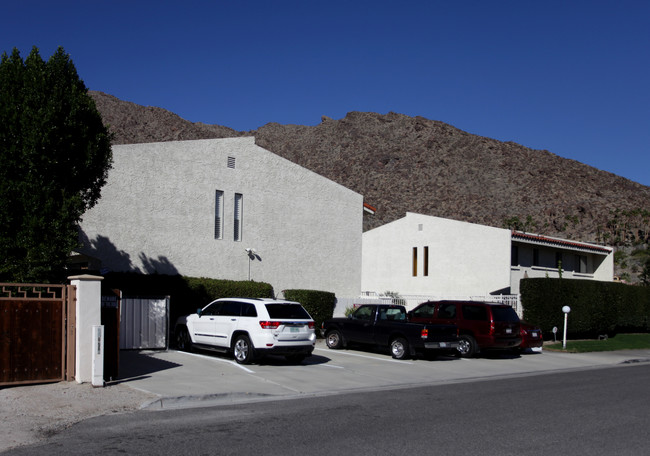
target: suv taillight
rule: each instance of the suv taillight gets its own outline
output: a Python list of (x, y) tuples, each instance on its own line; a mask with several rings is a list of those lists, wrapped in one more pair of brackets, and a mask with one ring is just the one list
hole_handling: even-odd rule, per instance
[(277, 329), (280, 325), (281, 323), (277, 321), (259, 321), (260, 325), (262, 328), (263, 329)]
[(489, 333), (490, 335), (494, 335), (495, 331), (495, 325), (494, 321), (491, 321), (490, 324), (490, 333)]
[(423, 339), (427, 339), (428, 337), (428, 330), (427, 328), (423, 328), (421, 332), (421, 338)]
[(315, 322), (313, 321), (311, 321), (308, 323), (309, 329), (314, 329), (315, 327)]

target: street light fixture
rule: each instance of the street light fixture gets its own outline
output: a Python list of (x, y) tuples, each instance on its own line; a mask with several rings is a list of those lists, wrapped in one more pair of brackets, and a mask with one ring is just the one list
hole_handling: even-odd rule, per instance
[(248, 258), (248, 262), (249, 266), (248, 271), (248, 279), (250, 282), (251, 278), (251, 261), (255, 259), (257, 254), (256, 250), (253, 248), (246, 248), (245, 250), (247, 254)]
[(562, 310), (564, 313), (564, 322), (563, 343), (563, 349), (566, 349), (566, 344), (567, 326), (568, 314), (569, 314), (571, 310), (569, 306), (564, 306), (563, 305)]

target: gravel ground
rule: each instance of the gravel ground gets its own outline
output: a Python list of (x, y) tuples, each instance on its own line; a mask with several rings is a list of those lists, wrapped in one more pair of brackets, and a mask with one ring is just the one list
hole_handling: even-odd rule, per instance
[(96, 416), (129, 412), (140, 408), (155, 398), (152, 394), (133, 389), (123, 384), (117, 384), (96, 389), (89, 383), (79, 384), (75, 382), (61, 382), (49, 384), (5, 387), (0, 387), (0, 420), (2, 432), (0, 432), (0, 452), (18, 446), (35, 443), (82, 420)]

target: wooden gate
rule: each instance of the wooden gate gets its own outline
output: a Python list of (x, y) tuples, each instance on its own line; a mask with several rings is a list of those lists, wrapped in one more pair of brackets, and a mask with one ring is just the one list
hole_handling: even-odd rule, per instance
[(32, 284), (16, 284), (6, 283), (0, 285), (0, 385), (10, 385), (53, 382), (74, 379), (75, 359), (75, 287), (70, 285)]

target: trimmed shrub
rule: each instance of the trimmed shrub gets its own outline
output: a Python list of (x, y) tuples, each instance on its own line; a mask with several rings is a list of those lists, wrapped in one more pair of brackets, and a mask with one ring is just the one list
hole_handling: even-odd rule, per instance
[(573, 337), (593, 337), (604, 334), (613, 335), (617, 332), (640, 332), (650, 330), (648, 324), (650, 313), (650, 288), (631, 286), (619, 283), (582, 280), (539, 278), (529, 279), (520, 282), (524, 319), (533, 324), (539, 325), (546, 335), (550, 334), (553, 327), (563, 328), (564, 320), (563, 306), (568, 305), (571, 309), (567, 331)]
[(284, 295), (287, 300), (300, 302), (313, 318), (315, 322), (317, 335), (323, 321), (332, 317), (336, 303), (336, 298), (334, 293), (322, 291), (293, 289), (295, 290), (285, 290)]
[(119, 289), (124, 295), (145, 297), (150, 296), (170, 296), (170, 322), (172, 326), (178, 317), (192, 313), (216, 299), (224, 297), (248, 297), (273, 298), (273, 289), (271, 285), (263, 282), (222, 280), (216, 279), (187, 277), (178, 275), (143, 274), (133, 273), (108, 273), (102, 282), (102, 292), (108, 294), (108, 290)]

